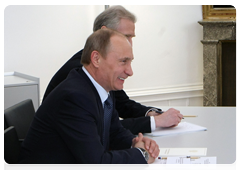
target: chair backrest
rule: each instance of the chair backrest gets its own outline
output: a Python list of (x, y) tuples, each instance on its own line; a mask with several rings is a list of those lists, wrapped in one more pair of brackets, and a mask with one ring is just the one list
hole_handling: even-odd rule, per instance
[(7, 127), (14, 126), (15, 128), (19, 139), (25, 139), (26, 136), (32, 121), (34, 117), (35, 113), (34, 107), (31, 99), (27, 99), (19, 103), (4, 110), (4, 118), (6, 122), (6, 125)]
[(15, 128), (12, 126), (11, 126), (4, 130), (4, 158), (6, 163), (10, 164), (14, 164), (18, 163), (20, 151), (20, 142), (19, 142), (17, 134)]

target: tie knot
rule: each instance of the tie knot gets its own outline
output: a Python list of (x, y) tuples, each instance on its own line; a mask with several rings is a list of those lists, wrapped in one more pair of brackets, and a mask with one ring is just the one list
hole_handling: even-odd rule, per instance
[(105, 99), (105, 104), (108, 106), (112, 106), (112, 102), (113, 104), (110, 94), (106, 100)]

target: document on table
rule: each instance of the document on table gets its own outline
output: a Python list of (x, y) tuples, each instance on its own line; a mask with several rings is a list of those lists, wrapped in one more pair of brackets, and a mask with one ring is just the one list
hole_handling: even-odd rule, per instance
[(174, 127), (164, 128), (156, 128), (156, 130), (154, 132), (150, 133), (145, 133), (145, 135), (154, 136), (159, 136), (168, 135), (184, 133), (189, 132), (200, 131), (204, 131), (208, 129), (205, 127), (204, 127), (190, 123), (186, 122), (181, 122), (177, 125), (179, 126)]
[(153, 163), (149, 164), (149, 167), (144, 169), (150, 169), (148, 170), (152, 169), (150, 170), (157, 169), (166, 169), (166, 167), (167, 159), (159, 159), (157, 158)]
[(215, 157), (201, 157), (198, 159), (191, 159), (191, 164), (216, 164), (217, 162), (217, 158)]
[(182, 157), (169, 157), (167, 158), (166, 169), (190, 169), (191, 167), (190, 158)]
[(159, 148), (160, 150), (159, 157), (178, 156), (206, 156), (207, 154), (207, 148)]
[(196, 159), (193, 159), (185, 157), (167, 157), (167, 159), (159, 159), (157, 158), (153, 164), (216, 164), (217, 162), (217, 158), (215, 157), (200, 157)]

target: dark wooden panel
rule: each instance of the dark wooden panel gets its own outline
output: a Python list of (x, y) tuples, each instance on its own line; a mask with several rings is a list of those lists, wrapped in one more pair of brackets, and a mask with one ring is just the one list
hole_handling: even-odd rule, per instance
[(222, 42), (222, 105), (225, 106), (236, 106), (236, 42), (234, 41), (229, 41), (227, 42)]

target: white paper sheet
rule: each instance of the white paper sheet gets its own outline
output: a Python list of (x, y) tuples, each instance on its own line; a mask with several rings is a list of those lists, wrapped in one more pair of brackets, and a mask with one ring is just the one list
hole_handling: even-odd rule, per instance
[(154, 136), (159, 136), (168, 135), (184, 133), (189, 132), (200, 131), (204, 131), (208, 129), (205, 127), (204, 127), (190, 123), (186, 122), (180, 122), (178, 126), (174, 127), (164, 128), (157, 128), (154, 132), (150, 133), (145, 133), (145, 135)]
[[(198, 159), (191, 159), (190, 163), (191, 165), (190, 164), (190, 169), (217, 169), (217, 158), (215, 157), (201, 157)], [(158, 158), (151, 164), (149, 164), (149, 167), (144, 169), (154, 170), (154, 169), (158, 170), (162, 169), (166, 169), (167, 159), (158, 159)]]
[(167, 159), (159, 159), (157, 158), (153, 163), (149, 164), (149, 167), (144, 169), (152, 169), (150, 170), (157, 169), (166, 169), (166, 165)]
[(207, 154), (207, 148), (159, 148), (160, 150), (159, 156), (161, 157), (176, 156), (206, 156)]
[(215, 157), (201, 157), (198, 159), (192, 159), (191, 162), (191, 169), (217, 169), (217, 158)]
[(168, 157), (166, 163), (167, 164), (190, 164), (191, 162), (190, 158), (182, 157)]

